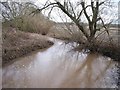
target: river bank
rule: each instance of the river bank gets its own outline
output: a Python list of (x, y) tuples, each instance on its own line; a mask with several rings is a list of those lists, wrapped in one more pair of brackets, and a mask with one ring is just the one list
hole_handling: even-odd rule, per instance
[(9, 62), (10, 62), (14, 59), (20, 57), (29, 53), (36, 50), (50, 47), (50, 46), (54, 44), (52, 42), (48, 40), (48, 38), (39, 34), (26, 32), (27, 33), (18, 30), (15, 28), (9, 27), (7, 28), (3, 28), (2, 37), (3, 37), (2, 54), (2, 65), (4, 65)]
[[(119, 36), (118, 30), (119, 30), (117, 26), (116, 27), (112, 27), (112, 25), (109, 29), (109, 37), (108, 35), (104, 30), (104, 29), (100, 31), (97, 32), (95, 36), (95, 42), (91, 43), (90, 43), (86, 40), (84, 36), (79, 30), (77, 26), (73, 24), (74, 25), (65, 24), (63, 23), (59, 24), (61, 23), (57, 23), (52, 27), (51, 27), (49, 32), (48, 35), (49, 36), (54, 38), (64, 40), (69, 42), (67, 43), (71, 42), (75, 42), (79, 44), (79, 46), (75, 47), (76, 52), (77, 51), (81, 51), (81, 49), (90, 50), (92, 52), (96, 52), (108, 57), (109, 57), (116, 61), (120, 62), (120, 54), (119, 56), (120, 51)], [(84, 27), (86, 28), (87, 31), (88, 29), (87, 27), (89, 26)]]

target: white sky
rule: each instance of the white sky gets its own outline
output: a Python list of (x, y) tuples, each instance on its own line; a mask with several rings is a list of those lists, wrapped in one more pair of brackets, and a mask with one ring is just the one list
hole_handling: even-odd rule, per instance
[[(118, 14), (118, 3), (120, 0), (111, 0), (112, 2), (116, 2), (115, 8), (114, 9), (112, 8), (107, 8), (109, 9), (104, 12), (106, 13), (110, 13), (106, 15), (104, 13), (102, 16), (104, 19), (109, 20), (110, 18), (116, 20), (118, 17), (117, 18)], [(66, 17), (67, 16), (63, 14), (59, 11), (57, 10), (59, 9), (54, 9), (51, 14), (51, 19), (54, 21), (59, 22), (63, 22), (64, 19), (66, 21), (65, 17)], [(48, 0), (34, 0), (35, 4), (40, 7), (45, 4), (45, 2)], [(44, 11), (46, 12), (42, 12), (46, 15), (48, 14), (48, 10)], [(72, 3), (73, 1), (73, 3), (77, 1), (80, 1), (78, 0), (71, 0)], [(61, 19), (59, 15), (60, 12), (62, 18), (63, 16), (64, 18)], [(92, 0), (87, 0), (87, 4), (88, 3)], [(67, 17), (67, 21), (70, 21), (69, 17), (68, 19)], [(54, 2), (54, 0), (49, 0), (52, 2)], [(115, 18), (115, 13), (117, 15)], [(60, 0), (58, 1), (62, 1), (64, 0)], [(114, 23), (116, 23), (115, 21)]]

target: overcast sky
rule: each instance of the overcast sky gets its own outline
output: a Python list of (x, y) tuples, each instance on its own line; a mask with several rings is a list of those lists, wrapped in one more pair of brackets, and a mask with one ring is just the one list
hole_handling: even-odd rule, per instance
[[(103, 15), (102, 16), (105, 20), (106, 18), (106, 21), (110, 19), (112, 19), (116, 20), (118, 17), (117, 18), (118, 14), (118, 3), (120, 0), (112, 0), (110, 1), (114, 2), (115, 6), (114, 4), (115, 7), (114, 8), (110, 8), (106, 9)], [(61, 22), (66, 21), (66, 17), (67, 19), (67, 21), (71, 21), (65, 14), (61, 14), (63, 13), (57, 9), (54, 9), (51, 14), (51, 20), (53, 20), (57, 22)], [(34, 2), (37, 6), (42, 7), (42, 5), (44, 5), (47, 0), (34, 0)], [(47, 15), (49, 10), (45, 10), (47, 11), (41, 12), (46, 15)], [(73, 3), (74, 3), (79, 0), (69, 0)], [(88, 4), (91, 0), (86, 0)], [(49, 0), (52, 2), (54, 2), (54, 0)], [(58, 1), (62, 1), (64, 0), (60, 0)], [(85, 21), (85, 19), (82, 20)], [(115, 20), (114, 23), (116, 23)], [(89, 10), (88, 12), (90, 13)], [(62, 19), (60, 18), (63, 17)]]

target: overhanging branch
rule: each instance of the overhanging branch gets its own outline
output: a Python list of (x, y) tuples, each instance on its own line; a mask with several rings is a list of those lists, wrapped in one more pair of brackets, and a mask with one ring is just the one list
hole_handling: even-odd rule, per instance
[(80, 25), (79, 21), (75, 18), (67, 11), (66, 10), (64, 6), (59, 2), (57, 2), (58, 7), (70, 18), (72, 19), (70, 20), (73, 20), (78, 27), (86, 37), (87, 39), (89, 37), (88, 33), (85, 31), (82, 25)]
[(39, 9), (35, 9), (37, 10), (31, 12), (29, 15), (33, 14), (34, 12), (34, 14), (37, 13), (38, 13), (47, 8), (50, 6), (55, 5), (57, 5), (57, 3), (52, 3), (48, 4), (49, 5), (42, 7), (44, 8)]

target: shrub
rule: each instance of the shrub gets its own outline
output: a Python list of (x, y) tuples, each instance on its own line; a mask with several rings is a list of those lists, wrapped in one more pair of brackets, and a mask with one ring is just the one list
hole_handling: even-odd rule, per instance
[[(9, 13), (8, 11), (7, 13), (8, 8), (5, 7), (5, 10), (2, 10), (9, 15), (10, 16), (9, 18), (5, 17), (6, 14), (4, 15), (3, 13), (3, 18), (4, 16), (3, 21), (4, 19), (3, 27), (10, 26), (17, 28), (20, 30), (27, 32), (38, 33), (42, 33), (40, 34), (46, 35), (48, 32), (50, 28), (53, 24), (53, 22), (51, 21), (41, 13), (38, 13), (34, 15), (29, 13), (31, 13), (31, 12), (36, 10), (38, 8), (32, 5), (34, 4), (25, 3), (21, 5), (23, 6), (20, 5), (20, 2), (19, 4), (14, 2), (8, 3), (10, 2), (6, 2), (7, 5), (11, 8)], [(18, 12), (17, 10), (15, 11), (13, 6), (14, 3), (15, 7), (20, 11)], [(21, 7), (19, 10), (19, 6)], [(11, 12), (13, 12), (14, 10), (14, 13)], [(4, 4), (3, 5), (4, 7)]]

